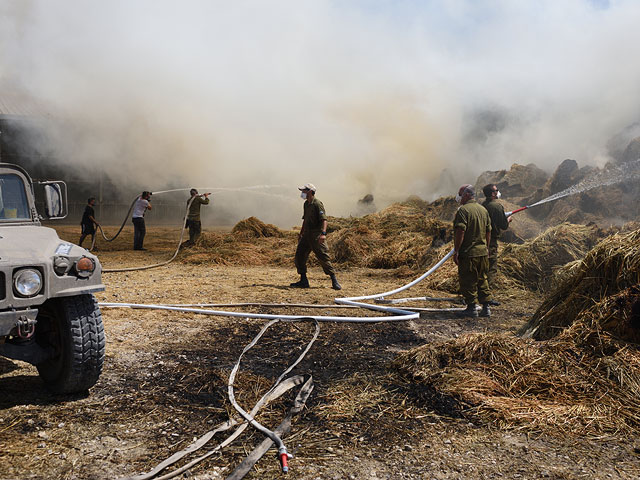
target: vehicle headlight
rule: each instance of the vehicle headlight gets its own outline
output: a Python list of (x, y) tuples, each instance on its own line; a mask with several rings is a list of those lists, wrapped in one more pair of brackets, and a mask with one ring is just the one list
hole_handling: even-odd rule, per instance
[(89, 277), (94, 271), (96, 266), (94, 261), (91, 258), (83, 256), (75, 262), (75, 268), (78, 275), (83, 278)]
[(38, 270), (30, 268), (25, 268), (14, 273), (14, 287), (17, 294), (23, 297), (31, 297), (37, 295), (41, 290), (43, 285), (42, 276)]
[(53, 263), (53, 269), (57, 275), (62, 276), (66, 274), (71, 268), (71, 262), (68, 257), (59, 256), (55, 256)]

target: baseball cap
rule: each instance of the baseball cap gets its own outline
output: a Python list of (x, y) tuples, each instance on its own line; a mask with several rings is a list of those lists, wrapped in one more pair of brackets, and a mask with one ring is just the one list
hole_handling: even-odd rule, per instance
[(314, 193), (316, 192), (316, 188), (313, 184), (309, 183), (297, 188), (302, 191), (305, 190), (310, 190), (314, 192)]

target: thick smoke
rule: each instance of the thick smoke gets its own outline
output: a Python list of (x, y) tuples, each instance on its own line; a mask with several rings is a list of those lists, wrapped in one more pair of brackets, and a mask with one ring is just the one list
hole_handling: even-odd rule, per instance
[(241, 217), (251, 215), (288, 227), (297, 224), (301, 208), (295, 186), (313, 181), (331, 215), (354, 213), (359, 198), (372, 193), (378, 206), (416, 194), (428, 199), (453, 192), (460, 183), (472, 182), (483, 170), (508, 168), (513, 163), (533, 163), (552, 170), (564, 157), (599, 166), (606, 162), (611, 139), (640, 119), (640, 66), (638, 62), (640, 3), (633, 1), (544, 0), (533, 2), (458, 0), (449, 2), (377, 1), (264, 1), (154, 0), (120, 1), (4, 0), (0, 5), (0, 87), (24, 92), (46, 107), (56, 124), (46, 145), (60, 160), (91, 173), (101, 168), (116, 184), (158, 190), (180, 186), (237, 187), (264, 184), (288, 186), (267, 196), (220, 194), (219, 200)]

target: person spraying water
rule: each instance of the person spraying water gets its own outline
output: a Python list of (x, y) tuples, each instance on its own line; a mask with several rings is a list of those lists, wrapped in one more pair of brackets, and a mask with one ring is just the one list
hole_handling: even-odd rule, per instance
[(202, 227), (200, 213), (200, 207), (203, 205), (209, 205), (210, 201), (209, 197), (212, 193), (199, 194), (197, 188), (192, 188), (190, 191), (191, 198), (187, 201), (188, 205), (188, 211), (186, 225), (189, 230), (189, 240), (183, 243), (181, 247), (189, 247), (195, 245), (202, 232)]

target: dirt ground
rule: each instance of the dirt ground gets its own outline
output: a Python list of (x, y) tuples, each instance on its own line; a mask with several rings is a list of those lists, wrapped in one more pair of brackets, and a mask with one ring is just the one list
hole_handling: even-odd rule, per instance
[[(390, 363), (398, 353), (434, 340), (448, 339), (473, 332), (514, 331), (532, 315), (542, 298), (526, 291), (497, 294), (503, 305), (494, 308), (492, 319), (462, 320), (443, 314), (425, 314), (420, 320), (398, 323), (321, 323), (319, 338), (293, 373), (313, 375), (315, 388), (302, 412), (294, 418), (291, 432), (284, 440), (293, 455), (288, 479), (459, 479), (463, 478), (566, 479), (635, 479), (640, 477), (640, 458), (637, 438), (615, 437), (590, 438), (497, 429), (494, 425), (479, 423), (453, 407), (446, 399), (399, 379)], [(107, 353), (102, 377), (87, 396), (53, 396), (45, 390), (34, 366), (0, 358), (0, 479), (113, 479), (143, 473), (227, 419), (232, 410), (227, 397), (227, 378), (238, 356), (267, 321), (150, 310), (104, 308), (102, 313), (107, 337)], [(106, 291), (96, 295), (100, 302), (159, 303), (295, 303), (328, 305), (322, 308), (247, 306), (244, 311), (267, 313), (364, 316), (372, 312), (332, 307), (334, 297), (380, 293), (408, 283), (406, 272), (399, 278), (396, 271), (355, 268), (338, 272), (344, 290), (336, 293), (317, 265), (310, 272), (311, 289), (301, 290), (287, 287), (296, 277), (293, 266), (246, 266), (183, 263), (179, 257), (174, 263), (153, 270), (103, 274)], [(277, 323), (244, 358), (236, 385), (236, 399), (248, 410), (310, 341), (313, 327), (308, 323)], [(144, 253), (128, 250), (129, 230), (120, 244), (102, 248), (97, 252), (105, 268), (156, 263), (172, 255), (165, 230), (149, 228)], [(263, 438), (261, 434), (249, 429), (234, 442), (178, 478), (224, 479)], [(263, 410), (257, 419), (269, 427), (278, 425), (290, 407), (294, 393), (283, 396)], [(273, 449), (262, 458), (246, 478), (273, 479), (282, 477)], [(401, 295), (451, 297), (445, 292), (429, 291), (419, 285)], [(61, 237), (76, 241), (76, 228), (59, 228)], [(211, 450), (227, 436), (217, 434), (202, 451)], [(437, 302), (423, 307), (458, 306), (451, 302)]]

